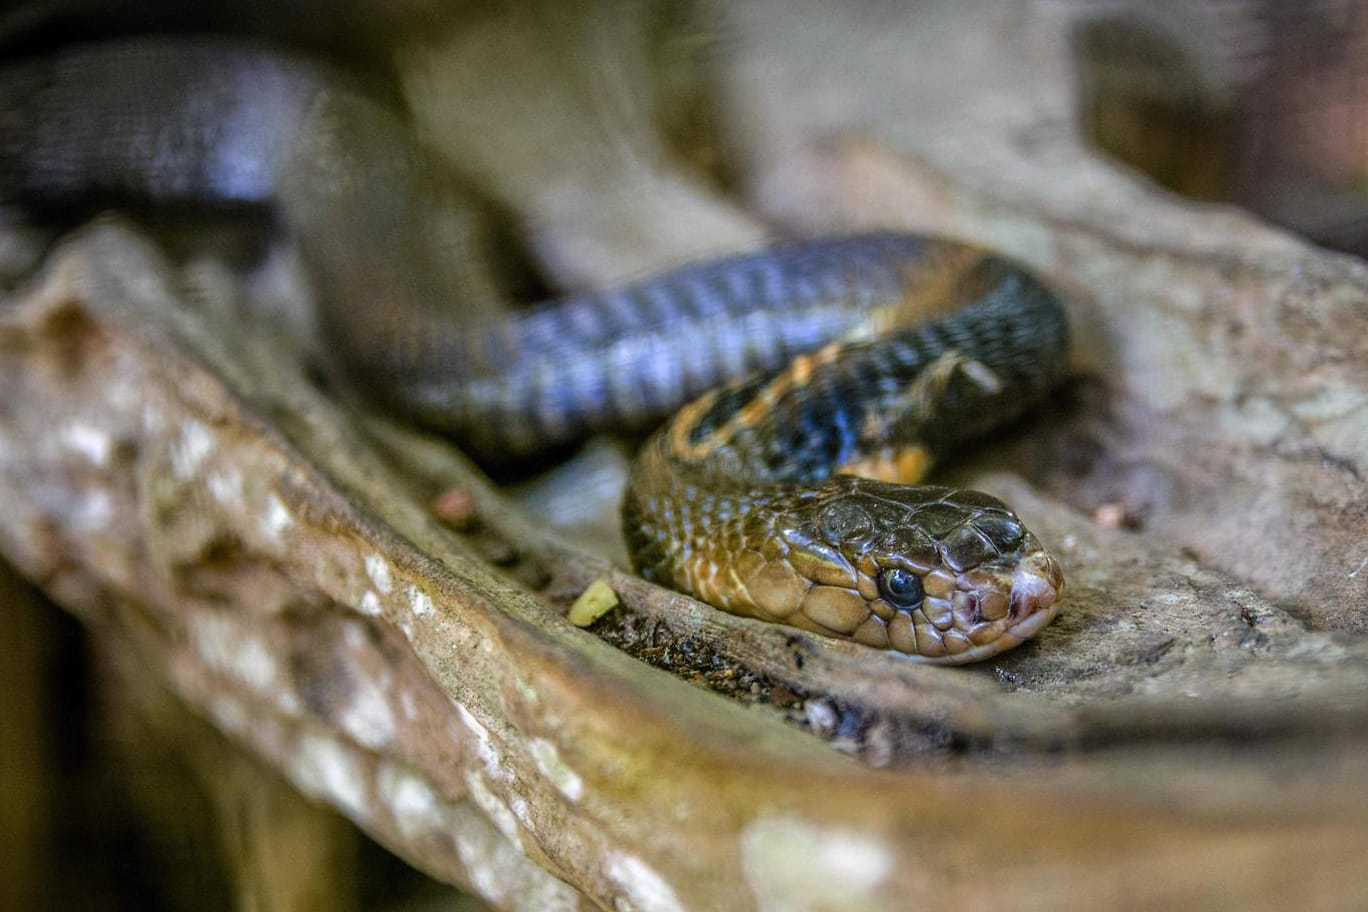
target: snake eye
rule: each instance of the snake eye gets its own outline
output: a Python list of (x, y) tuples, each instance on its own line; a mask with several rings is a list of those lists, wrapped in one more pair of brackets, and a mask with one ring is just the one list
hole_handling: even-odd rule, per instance
[(880, 572), (878, 579), (879, 590), (884, 599), (896, 608), (905, 609), (914, 608), (923, 601), (924, 592), (921, 580), (915, 573), (901, 568), (891, 568)]

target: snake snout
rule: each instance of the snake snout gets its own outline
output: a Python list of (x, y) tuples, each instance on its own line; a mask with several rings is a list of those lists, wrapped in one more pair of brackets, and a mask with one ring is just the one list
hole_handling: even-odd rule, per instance
[(1026, 556), (1018, 565), (1013, 574), (1009, 605), (1008, 622), (1013, 633), (1023, 639), (1045, 626), (1056, 614), (1064, 592), (1064, 579), (1058, 563), (1047, 553), (1041, 551)]

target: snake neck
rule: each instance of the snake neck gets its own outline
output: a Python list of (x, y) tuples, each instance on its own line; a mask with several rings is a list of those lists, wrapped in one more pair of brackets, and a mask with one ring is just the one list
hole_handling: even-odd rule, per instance
[(738, 580), (739, 562), (774, 559), (779, 542), (775, 520), (788, 514), (795, 503), (810, 494), (789, 485), (758, 486), (746, 483), (739, 474), (719, 472), (715, 466), (685, 465), (670, 455), (666, 441), (658, 437), (647, 443), (633, 468), (624, 501), (622, 516), (627, 548), (636, 570), (646, 579), (674, 588), (735, 613), (755, 614), (755, 606)]

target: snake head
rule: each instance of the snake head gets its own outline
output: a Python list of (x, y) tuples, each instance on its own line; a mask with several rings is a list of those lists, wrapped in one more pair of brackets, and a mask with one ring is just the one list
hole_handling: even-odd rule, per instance
[(837, 475), (813, 492), (813, 496), (791, 506), (778, 530), (787, 552), (776, 556), (807, 585), (798, 604), (779, 617), (765, 587), (749, 586), (760, 611), (792, 625), (941, 664), (959, 664), (984, 659), (1018, 644), (1038, 633), (1057, 613), (1065, 587), (1060, 567), (1004, 503), (982, 492), (933, 486), (908, 486)]

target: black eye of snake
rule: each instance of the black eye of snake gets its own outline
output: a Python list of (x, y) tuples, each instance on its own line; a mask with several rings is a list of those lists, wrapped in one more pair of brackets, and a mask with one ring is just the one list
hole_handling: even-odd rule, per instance
[(901, 568), (891, 568), (880, 573), (878, 580), (880, 592), (886, 601), (897, 608), (912, 609), (922, 602), (924, 595), (922, 582), (916, 574)]

